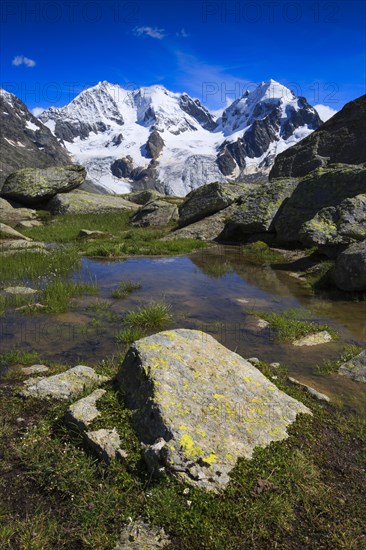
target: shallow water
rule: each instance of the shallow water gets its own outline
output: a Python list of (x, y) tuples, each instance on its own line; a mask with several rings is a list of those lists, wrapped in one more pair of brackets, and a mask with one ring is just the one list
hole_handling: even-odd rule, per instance
[[(244, 262), (239, 247), (218, 246), (187, 256), (160, 258), (132, 258), (121, 261), (109, 262), (84, 259), (81, 272), (74, 275), (75, 279), (96, 280), (100, 288), (100, 297), (88, 297), (78, 300), (68, 313), (57, 315), (26, 315), (18, 313), (9, 314), (0, 320), (0, 337), (2, 352), (16, 348), (39, 351), (44, 360), (56, 360), (70, 365), (83, 364), (93, 365), (120, 349), (116, 343), (115, 336), (122, 327), (125, 312), (153, 300), (164, 300), (172, 305), (173, 318), (169, 328), (195, 328), (211, 334), (223, 344), (246, 358), (255, 357), (272, 362), (281, 362), (287, 365), (291, 375), (335, 398), (354, 404), (357, 409), (363, 411), (366, 403), (365, 385), (337, 375), (317, 375), (314, 367), (325, 358), (335, 358), (344, 343), (354, 343), (365, 347), (366, 333), (366, 302), (350, 302), (343, 299), (332, 300), (315, 296), (297, 280), (284, 271), (250, 265)], [(340, 341), (312, 347), (296, 348), (290, 344), (276, 343), (269, 329), (258, 329), (255, 319), (245, 311), (253, 309), (277, 311), (298, 307), (310, 309), (315, 315), (315, 319), (328, 324), (340, 333)], [(142, 283), (142, 288), (125, 300), (113, 300), (110, 295), (120, 282), (128, 279)], [(105, 304), (105, 308), (96, 310), (88, 307), (97, 302)]]

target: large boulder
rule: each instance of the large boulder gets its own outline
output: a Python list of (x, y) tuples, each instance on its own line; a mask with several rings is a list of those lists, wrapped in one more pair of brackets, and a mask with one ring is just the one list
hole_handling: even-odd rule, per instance
[(352, 166), (343, 164), (329, 166), (326, 170), (320, 169), (316, 170), (301, 180), (290, 197), (283, 205), (274, 223), (279, 241), (286, 243), (297, 243), (301, 241), (301, 230), (303, 225), (313, 219), (320, 210), (324, 208), (339, 206), (345, 199), (366, 193), (366, 165)]
[(130, 224), (138, 227), (159, 226), (163, 226), (178, 220), (178, 209), (176, 205), (163, 200), (156, 200), (148, 203), (131, 218)]
[(366, 243), (365, 241), (361, 243), (356, 243), (352, 245), (344, 251), (338, 256), (335, 264), (330, 274), (333, 281), (339, 289), (347, 291), (361, 291), (366, 290)]
[(127, 404), (133, 411), (133, 424), (144, 448), (144, 457), (149, 468), (156, 473), (163, 468), (190, 483), (206, 489), (220, 489), (229, 482), (229, 474), (239, 457), (251, 458), (254, 448), (268, 446), (271, 441), (278, 441), (287, 437), (286, 427), (296, 420), (297, 413), (311, 413), (304, 405), (282, 392), (249, 362), (220, 344), (212, 337), (200, 331), (180, 329), (159, 333), (136, 342), (131, 346), (119, 371), (117, 378)]
[(238, 206), (227, 222), (224, 233), (224, 238), (229, 240), (234, 239), (238, 239), (254, 233), (262, 233), (274, 230), (273, 226), (273, 222), (283, 203), (292, 193), (296, 187), (298, 182), (290, 179), (291, 180), (279, 180), (274, 182), (257, 185), (254, 189), (242, 196), (238, 201)]
[(302, 243), (308, 247), (317, 246), (319, 251), (331, 257), (335, 257), (343, 250), (353, 243), (362, 241), (366, 239), (366, 193), (352, 198), (348, 198), (341, 202), (339, 206), (323, 208), (309, 221), (304, 224), (300, 230), (299, 236)]
[(45, 209), (49, 211), (53, 214), (76, 214), (99, 213), (118, 211), (134, 210), (139, 206), (120, 197), (112, 195), (103, 195), (90, 193), (79, 190), (75, 190), (70, 193), (57, 195), (50, 200), (45, 206)]
[(152, 201), (158, 200), (166, 196), (153, 189), (146, 189), (146, 190), (134, 192), (123, 195), (123, 198), (139, 205), (144, 205)]
[(335, 163), (358, 164), (366, 162), (366, 94), (346, 104), (343, 109), (303, 140), (281, 153), (276, 157), (274, 165), (270, 173), (270, 179), (292, 177), (302, 177), (318, 167), (325, 167)]
[(192, 239), (196, 240), (209, 241), (220, 240), (223, 234), (225, 226), (227, 222), (237, 209), (237, 204), (232, 204), (232, 205), (210, 216), (184, 227), (178, 229), (163, 238), (163, 240)]
[(185, 201), (179, 208), (179, 225), (184, 226), (188, 225), (215, 213), (231, 205), (240, 195), (244, 193), (248, 187), (244, 184), (225, 184), (214, 182), (200, 187), (188, 194)]
[(86, 176), (86, 172), (84, 167), (77, 165), (68, 165), (66, 166), (57, 166), (44, 169), (25, 168), (17, 171), (12, 174), (6, 179), (1, 193), (4, 198), (16, 201), (26, 205), (34, 205), (41, 204), (59, 193), (66, 193), (80, 186), (84, 181)]

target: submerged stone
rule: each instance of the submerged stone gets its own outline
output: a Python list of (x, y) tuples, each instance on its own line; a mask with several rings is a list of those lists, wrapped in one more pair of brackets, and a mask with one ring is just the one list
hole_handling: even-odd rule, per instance
[(145, 456), (148, 466), (157, 473), (161, 468), (194, 485), (213, 490), (225, 487), (229, 480), (229, 474), (239, 457), (250, 459), (256, 447), (265, 447), (273, 441), (279, 441), (287, 437), (286, 427), (296, 419), (298, 413), (312, 414), (309, 409), (280, 390), (249, 362), (220, 344), (215, 339), (201, 331), (180, 329), (159, 333), (135, 342), (131, 347), (116, 377), (125, 396), (127, 404), (133, 411), (133, 422), (137, 433), (145, 449)]
[(366, 349), (360, 353), (360, 354), (343, 364), (339, 369), (338, 374), (346, 376), (354, 380), (366, 383)]
[(293, 345), (298, 347), (307, 346), (313, 346), (327, 343), (332, 341), (332, 336), (326, 331), (322, 331), (307, 335), (292, 342)]

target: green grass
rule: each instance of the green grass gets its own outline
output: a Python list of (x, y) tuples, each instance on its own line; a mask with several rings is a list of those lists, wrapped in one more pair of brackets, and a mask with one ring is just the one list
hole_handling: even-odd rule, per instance
[(86, 283), (69, 281), (65, 281), (61, 279), (57, 279), (50, 283), (44, 291), (43, 296), (43, 302), (46, 307), (46, 311), (53, 314), (67, 311), (70, 307), (70, 301), (74, 298), (85, 294), (92, 295), (98, 294), (98, 285), (91, 283)]
[[(63, 243), (72, 243), (73, 248), (77, 248), (80, 253), (92, 257), (105, 257), (110, 258), (128, 255), (166, 255), (185, 254), (206, 247), (206, 243), (196, 240), (159, 241), (159, 239), (167, 234), (168, 229), (132, 228), (129, 224), (130, 212), (117, 212), (119, 213), (71, 215), (57, 216), (44, 226), (28, 229), (24, 233), (35, 240)], [(78, 236), (81, 229), (95, 230), (110, 233), (112, 237), (98, 239), (97, 241), (79, 241)]]
[(249, 263), (257, 265), (269, 264), (274, 263), (278, 263), (283, 261), (283, 255), (276, 251), (271, 249), (267, 244), (261, 241), (257, 241), (246, 245), (242, 249), (242, 255), (245, 260)]
[(35, 252), (27, 252), (15, 254), (0, 261), (0, 279), (2, 284), (9, 283), (16, 283), (36, 280), (41, 277), (49, 276), (53, 274), (60, 276), (68, 274), (72, 271), (79, 269), (81, 265), (81, 259), (78, 252), (74, 249), (70, 248), (71, 249), (54, 251), (49, 253)]
[(319, 374), (329, 374), (338, 372), (339, 369), (342, 364), (350, 360), (362, 352), (363, 348), (359, 346), (352, 344), (348, 344), (343, 347), (342, 352), (338, 358), (334, 360), (323, 360), (323, 362), (315, 367), (315, 371)]
[(0, 365), (4, 364), (8, 366), (18, 365), (32, 365), (40, 361), (40, 356), (38, 352), (34, 351), (13, 350), (8, 352), (7, 352), (0, 355)]
[(308, 320), (312, 318), (312, 314), (306, 310), (302, 309), (290, 309), (281, 312), (281, 313), (258, 311), (251, 311), (250, 313), (263, 319), (270, 323), (270, 327), (274, 330), (276, 339), (277, 341), (290, 342), (306, 336), (312, 334), (323, 331), (327, 331), (331, 334), (333, 338), (337, 337), (336, 332), (327, 325)]
[(146, 334), (144, 330), (138, 327), (129, 327), (119, 332), (116, 338), (118, 343), (126, 344), (129, 345), (143, 337), (147, 335)]
[(141, 289), (142, 285), (139, 283), (135, 283), (132, 281), (128, 280), (120, 283), (117, 289), (113, 291), (112, 296), (113, 298), (117, 299), (121, 299), (125, 298), (133, 292), (137, 290)]
[(160, 329), (169, 322), (172, 317), (171, 312), (171, 306), (162, 302), (153, 302), (148, 305), (129, 312), (125, 318), (126, 325), (133, 328), (150, 329)]

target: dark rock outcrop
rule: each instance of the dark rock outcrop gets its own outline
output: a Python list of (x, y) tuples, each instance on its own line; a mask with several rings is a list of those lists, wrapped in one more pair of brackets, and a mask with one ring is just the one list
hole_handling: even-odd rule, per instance
[(334, 163), (357, 164), (366, 163), (366, 94), (348, 103), (335, 115), (309, 136), (277, 156), (273, 167), (270, 173), (270, 179), (288, 177), (300, 177), (319, 167), (324, 167)]
[(28, 167), (37, 168), (45, 168), (50, 166), (70, 164), (71, 160), (67, 151), (51, 131), (32, 115), (23, 102), (12, 94), (0, 88), (0, 141), (1, 159), (0, 182), (0, 190), (7, 177), (13, 172), (19, 169)]
[(156, 129), (150, 135), (146, 144), (146, 156), (155, 160), (158, 158), (164, 146), (164, 142), (159, 133)]
[(111, 171), (114, 176), (118, 178), (129, 178), (133, 169), (133, 159), (129, 155), (125, 157), (120, 159), (115, 160), (111, 165)]
[(187, 94), (182, 94), (179, 99), (179, 104), (182, 110), (197, 120), (201, 126), (207, 130), (212, 131), (217, 127), (217, 124), (213, 118), (210, 112), (202, 105), (198, 99), (194, 100)]

